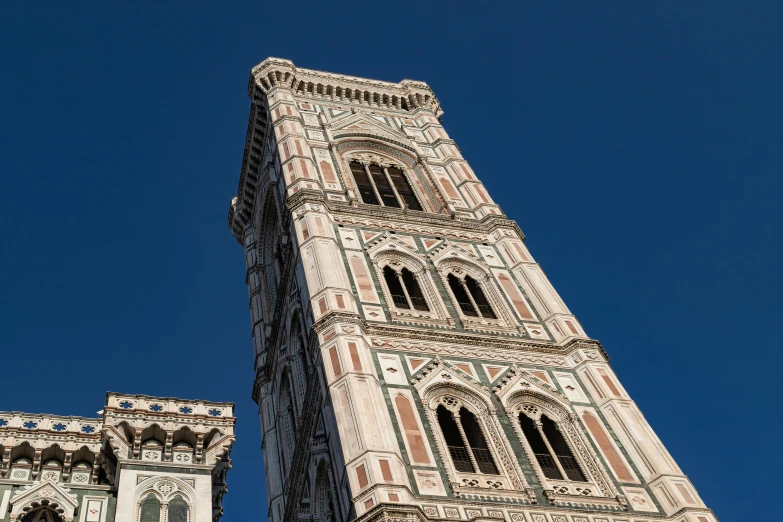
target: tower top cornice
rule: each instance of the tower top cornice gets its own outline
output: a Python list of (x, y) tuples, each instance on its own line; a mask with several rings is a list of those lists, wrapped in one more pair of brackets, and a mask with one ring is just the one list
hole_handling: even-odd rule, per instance
[[(443, 112), (434, 93), (427, 83), (418, 80), (404, 79), (399, 82), (390, 82), (297, 67), (291, 60), (269, 57), (251, 69), (251, 84), (265, 92), (276, 87), (288, 88), (301, 95), (367, 105), (395, 110), (414, 111), (420, 108), (431, 110), (438, 117), (442, 116)], [(250, 94), (252, 99), (252, 88)]]

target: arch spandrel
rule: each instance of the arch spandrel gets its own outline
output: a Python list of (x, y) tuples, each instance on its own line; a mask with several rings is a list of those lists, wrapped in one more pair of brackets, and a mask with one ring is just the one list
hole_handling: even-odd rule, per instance
[(196, 492), (193, 486), (184, 480), (176, 477), (166, 476), (167, 477), (154, 476), (145, 479), (138, 483), (134, 490), (134, 498), (138, 503), (149, 494), (155, 495), (161, 502), (165, 502), (173, 498), (178, 495), (183, 497), (188, 504), (193, 504), (196, 499)]
[(571, 415), (572, 410), (570, 402), (566, 396), (558, 392), (548, 384), (544, 383), (525, 370), (518, 367), (513, 366), (504, 377), (503, 382), (493, 389), (501, 403), (507, 411), (512, 412), (518, 411), (523, 402), (539, 402), (548, 406), (546, 408), (563, 420)]
[(476, 414), (495, 413), (495, 408), (490, 398), (488, 389), (467, 375), (451, 366), (448, 362), (437, 359), (434, 363), (430, 365), (420, 377), (412, 381), (423, 402), (432, 409), (436, 408), (440, 397), (451, 394), (472, 405), (476, 410)]

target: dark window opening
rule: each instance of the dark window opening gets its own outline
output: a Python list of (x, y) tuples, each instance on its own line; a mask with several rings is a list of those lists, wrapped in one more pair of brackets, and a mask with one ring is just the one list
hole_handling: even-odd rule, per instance
[(140, 522), (157, 522), (160, 520), (161, 504), (158, 498), (154, 495), (150, 494), (142, 501), (139, 518)]
[(469, 276), (465, 276), (465, 284), (479, 309), (479, 312), (482, 317), (496, 319), (496, 316), (493, 311), (482, 290), (477, 282)]
[(465, 408), (461, 408), (457, 417), (442, 405), (437, 408), (438, 423), (442, 432), (455, 469), (460, 472), (490, 474), (497, 475), (499, 472), (487, 443), (480, 425), (473, 414)]
[(543, 432), (549, 442), (569, 480), (585, 482), (586, 480), (568, 444), (555, 423), (545, 415), (542, 415), (541, 420)]
[(458, 472), (464, 472), (473, 473), (474, 469), (456, 423), (451, 412), (442, 406), (438, 406), (437, 412), (438, 422), (445, 440), (455, 468)]
[(456, 276), (449, 274), (447, 279), (451, 289), (463, 314), (467, 316), (478, 317), (478, 313), (473, 306), (467, 294), (460, 281)]
[(403, 282), (407, 290), (413, 308), (420, 311), (429, 311), (428, 306), (417, 280), (413, 274), (407, 268), (403, 268), (401, 272)]
[(386, 265), (383, 270), (384, 278), (395, 306), (402, 309), (408, 309), (410, 308), (403, 289), (397, 274), (393, 269)]
[(395, 167), (389, 167), (388, 170), (389, 175), (398, 193), (408, 209), (421, 211), (422, 209), (408, 181), (401, 170)]
[(380, 204), (376, 196), (371, 183), (367, 175), (364, 166), (360, 163), (353, 160), (350, 164), (350, 168), (362, 200), (364, 203), (376, 205)]
[(383, 205), (388, 207), (399, 208), (400, 205), (388, 180), (382, 168), (372, 163), (369, 168), (372, 179), (381, 198)]
[(519, 420), (523, 433), (534, 454), (534, 455), (546, 478), (557, 480), (562, 480), (563, 478), (547, 446), (537, 428), (533, 420), (528, 417), (523, 413), (520, 413)]
[(168, 505), (167, 522), (188, 522), (188, 504), (179, 496), (170, 501)]
[(480, 426), (471, 412), (465, 408), (461, 408), (459, 413), (460, 421), (474, 457), (481, 473), (490, 474), (498, 474), (498, 471), (486, 442)]

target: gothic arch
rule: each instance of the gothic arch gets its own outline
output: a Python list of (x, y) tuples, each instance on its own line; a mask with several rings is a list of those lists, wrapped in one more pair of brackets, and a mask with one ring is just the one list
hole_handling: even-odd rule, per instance
[(257, 215), (261, 216), (257, 228), (258, 256), (256, 261), (258, 269), (258, 276), (263, 289), (264, 316), (267, 323), (271, 322), (277, 301), (278, 287), (280, 276), (280, 268), (278, 260), (283, 232), (281, 225), (281, 217), (279, 211), (279, 207), (274, 189), (270, 186), (264, 196), (264, 202)]
[(290, 317), (287, 342), (288, 350), (288, 355), (295, 378), (297, 403), (297, 411), (301, 411), (307, 387), (307, 381), (310, 371), (310, 364), (309, 355), (307, 349), (307, 340), (304, 334), (304, 324), (302, 320), (301, 309), (298, 307)]
[(316, 466), (312, 500), (312, 512), (314, 521), (325, 522), (329, 522), (336, 520), (335, 507), (331, 493), (333, 489), (331, 485), (330, 474), (328, 468), (328, 461), (325, 459), (321, 459)]
[(149, 494), (153, 494), (163, 503), (175, 496), (180, 495), (191, 505), (195, 502), (196, 497), (196, 493), (195, 489), (183, 480), (175, 477), (166, 476), (166, 477), (155, 476), (146, 479), (142, 481), (135, 487), (134, 494), (137, 504), (139, 502)]
[(475, 414), (481, 415), (494, 414), (496, 410), (492, 404), (490, 398), (477, 390), (473, 390), (464, 385), (450, 381), (446, 382), (441, 381), (433, 384), (423, 389), (420, 393), (424, 402), (430, 408), (435, 408), (441, 401), (444, 396), (454, 396), (474, 410)]
[[(441, 460), (444, 464), (451, 483), (458, 490), (462, 488), (478, 494), (485, 494), (487, 489), (508, 495), (531, 498), (532, 492), (524, 478), (522, 471), (504, 434), (491, 399), (486, 391), (481, 389), (478, 384), (470, 382), (468, 376), (463, 379), (457, 370), (451, 370), (447, 363), (441, 362), (424, 379), (418, 390), (425, 407), (425, 412), (433, 433)], [(459, 468), (439, 418), (443, 408), (451, 412), (455, 417), (462, 416), (462, 408), (466, 409), (475, 419), (498, 474), (492, 474), (491, 469), (477, 463), (476, 453), (472, 447), (470, 451), (475, 457), (470, 461), (482, 471), (469, 472)], [(464, 426), (461, 430), (464, 435)]]
[(296, 444), (296, 414), (290, 375), (287, 367), (282, 370), (278, 392), (277, 427), (277, 433), (280, 438), (278, 445), (281, 453), (281, 461), (283, 465), (284, 474), (287, 475), (292, 463)]
[[(394, 319), (413, 320), (446, 325), (453, 325), (428, 266), (427, 259), (419, 254), (409, 245), (391, 235), (387, 235), (367, 249), (368, 255), (377, 279), (380, 283), (381, 292)], [(392, 270), (401, 277), (405, 276), (405, 281), (396, 289), (404, 294), (402, 300), (393, 290), (394, 281), (388, 281), (388, 270)], [(418, 306), (413, 302), (412, 297), (423, 299), (424, 306)], [(420, 295), (412, 296), (412, 292)], [(410, 274), (405, 274), (406, 269)]]
[[(577, 494), (587, 496), (616, 497), (618, 493), (612, 484), (607, 472), (600, 463), (579, 426), (574, 415), (570, 413), (567, 405), (553, 394), (528, 387), (510, 394), (503, 400), (506, 412), (529, 461), (533, 467), (547, 494), (551, 496), (553, 491), (565, 494)], [(530, 419), (538, 427), (537, 432), (542, 433), (541, 426), (548, 419), (552, 421), (576, 461), (585, 480), (581, 483), (555, 462), (561, 459), (556, 455), (550, 455), (552, 461), (551, 466), (560, 469), (561, 479), (552, 479), (547, 477), (539, 458), (533, 448), (534, 442), (529, 441), (521, 424), (521, 415)], [(547, 435), (539, 435), (543, 444), (551, 444), (547, 439)], [(577, 482), (582, 485), (564, 485), (563, 482)], [(547, 453), (554, 451), (550, 445)]]
[(407, 144), (398, 143), (386, 137), (378, 136), (367, 136), (361, 138), (351, 137), (341, 138), (335, 137), (335, 149), (338, 153), (344, 186), (356, 191), (357, 187), (350, 173), (349, 163), (353, 159), (364, 157), (368, 159), (374, 157), (378, 160), (400, 165), (422, 207), (424, 212), (446, 213), (446, 204), (435, 190), (432, 177), (427, 172), (423, 161), (415, 150)]
[(56, 514), (58, 519), (67, 522), (73, 521), (78, 502), (76, 495), (70, 493), (69, 489), (57, 482), (46, 480), (23, 487), (16, 491), (10, 502), (12, 506), (9, 518), (12, 522), (22, 521), (27, 522), (33, 513), (39, 512), (37, 516), (33, 515), (31, 522), (57, 522), (48, 518), (40, 518), (40, 511), (49, 511), (53, 514)]
[[(459, 317), (468, 328), (475, 328), (493, 326), (517, 331), (516, 321), (509, 311), (508, 306), (490, 270), (482, 265), (476, 260), (470, 259), (464, 254), (453, 251), (453, 255), (438, 255), (434, 261), (435, 267)], [(489, 308), (490, 315), (477, 310), (475, 315), (471, 315), (463, 309), (463, 305), (452, 287), (453, 278), (463, 282), (472, 279), (478, 287)], [(471, 301), (471, 307), (482, 307), (481, 303)], [(477, 301), (476, 296), (472, 295), (467, 299)]]

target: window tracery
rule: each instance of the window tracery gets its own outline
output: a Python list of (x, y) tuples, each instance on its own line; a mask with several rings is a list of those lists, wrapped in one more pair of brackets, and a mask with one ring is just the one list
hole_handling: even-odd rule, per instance
[(161, 515), (161, 503), (159, 498), (155, 494), (149, 493), (141, 503), (140, 507), (139, 522), (159, 522)]
[(193, 503), (196, 496), (192, 486), (180, 479), (173, 477), (153, 477), (140, 482), (137, 486), (135, 492), (137, 514), (135, 520), (139, 522), (187, 522), (193, 519)]
[(282, 454), (283, 470), (287, 476), (292, 461), (296, 443), (296, 429), (295, 416), (288, 370), (283, 372), (279, 392), (278, 421), (280, 437), (280, 449)]
[(439, 427), (446, 443), (453, 464), (456, 470), (462, 472), (498, 475), (498, 470), (482, 429), (475, 416), (456, 399), (451, 396), (444, 396), (436, 410)]
[(480, 330), (502, 330), (517, 333), (523, 331), (525, 327), (518, 325), (507, 306), (490, 272), (476, 261), (469, 260), (455, 249), (447, 250), (438, 253), (435, 262), (437, 269), (440, 274), (445, 287), (450, 296), (456, 312), (466, 328)]
[(419, 211), (423, 210), (420, 202), (414, 191), (404, 167), (397, 164), (379, 160), (349, 159), (349, 169), (352, 175), (362, 203), (393, 208), (401, 208)]
[(188, 504), (181, 496), (177, 495), (170, 500), (168, 504), (166, 522), (188, 522), (188, 514), (189, 508)]
[(417, 276), (406, 267), (397, 270), (388, 265), (383, 268), (384, 279), (393, 302), (395, 308), (409, 310), (413, 309), (421, 311), (430, 311), (427, 303), (417, 279)]
[(387, 304), (393, 320), (400, 321), (453, 326), (454, 322), (446, 309), (430, 272), (427, 268), (427, 260), (421, 256), (409, 245), (389, 234), (367, 249), (385, 300)]
[(288, 357), (290, 359), (295, 377), (296, 395), (297, 401), (296, 405), (298, 410), (301, 410), (307, 386), (307, 380), (309, 373), (309, 364), (306, 349), (306, 340), (303, 333), (300, 313), (296, 312), (291, 319), (291, 324), (288, 339), (289, 352)]
[(330, 522), (335, 519), (335, 512), (331, 494), (330, 479), (327, 467), (326, 461), (322, 460), (318, 465), (316, 470), (315, 485), (312, 508), (313, 512), (313, 520), (321, 522)]
[(498, 319), (494, 312), (478, 282), (469, 275), (465, 274), (459, 277), (453, 273), (449, 273), (447, 277), (450, 287), (460, 309), (466, 316), (487, 318), (490, 319)]
[(270, 188), (265, 199), (263, 212), (258, 212), (261, 217), (258, 224), (259, 236), (259, 252), (258, 263), (259, 275), (265, 291), (264, 307), (264, 316), (269, 323), (272, 319), (277, 301), (278, 285), (281, 275), (281, 268), (279, 264), (281, 246), (281, 235), (277, 204), (274, 191)]
[(39, 507), (27, 511), (20, 519), (21, 522), (63, 522), (62, 511), (56, 504), (51, 504), (48, 500), (44, 500)]
[[(416, 385), (424, 401), (429, 422), (435, 436), (435, 441), (451, 482), (469, 490), (492, 489), (496, 494), (512, 498), (528, 499), (534, 494), (527, 484), (500, 425), (494, 407), (479, 391), (471, 392), (465, 386), (470, 387), (467, 375), (465, 385), (458, 383), (462, 378), (442, 364), (433, 370), (430, 378)], [(432, 384), (425, 383), (433, 378)]]
[(588, 445), (584, 436), (575, 421), (575, 416), (568, 413), (566, 408), (548, 397), (544, 397), (542, 392), (532, 391), (527, 386), (525, 391), (514, 393), (500, 400), (506, 405), (506, 411), (528, 458), (539, 477), (548, 495), (555, 494), (614, 497), (618, 494), (611, 485), (607, 474)]
[(557, 480), (569, 480), (583, 482), (587, 481), (575, 457), (556, 423), (543, 413), (536, 422), (529, 411), (523, 409), (518, 416), (518, 421), (540, 467), (547, 478)]

